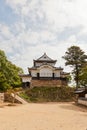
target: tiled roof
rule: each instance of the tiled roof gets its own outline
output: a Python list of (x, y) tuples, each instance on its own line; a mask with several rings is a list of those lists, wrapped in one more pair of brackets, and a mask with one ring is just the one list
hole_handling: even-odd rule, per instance
[(55, 61), (56, 63), (56, 60), (54, 60), (49, 57), (48, 57), (46, 53), (44, 53), (41, 57), (34, 61)]
[(31, 75), (27, 74), (21, 74), (18, 76), (23, 77), (29, 77)]
[[(47, 65), (52, 67), (56, 69), (57, 70), (63, 70), (63, 68), (59, 67), (55, 67), (48, 64), (43, 64), (39, 66), (34, 66), (30, 68), (28, 68), (29, 70), (32, 69), (36, 69), (42, 66)], [(63, 74), (64, 74), (64, 73), (63, 72)]]

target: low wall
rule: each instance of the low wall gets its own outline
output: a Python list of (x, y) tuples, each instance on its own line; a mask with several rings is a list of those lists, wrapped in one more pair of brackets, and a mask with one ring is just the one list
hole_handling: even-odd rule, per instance
[(54, 79), (56, 80), (50, 80), (42, 79), (40, 80), (32, 79), (31, 83), (31, 87), (35, 87), (35, 86), (39, 87), (43, 86), (44, 87), (48, 86), (52, 87), (55, 86), (53, 87), (66, 86), (67, 84), (67, 82), (66, 81), (58, 80)]
[(14, 100), (14, 98), (11, 94), (7, 93), (5, 93), (4, 96), (5, 99), (4, 100), (5, 102), (9, 102), (13, 103), (13, 102), (21, 104), (21, 102), (15, 98)]
[(87, 106), (87, 99), (78, 99), (78, 104), (81, 104)]
[(4, 102), (4, 93), (0, 93), (0, 103)]

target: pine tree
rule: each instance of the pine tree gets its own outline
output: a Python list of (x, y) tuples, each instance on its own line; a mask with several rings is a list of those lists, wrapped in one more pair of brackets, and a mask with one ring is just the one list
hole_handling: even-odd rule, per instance
[(76, 81), (76, 88), (78, 88), (79, 84), (79, 75), (81, 71), (81, 70), (85, 65), (87, 61), (86, 62), (87, 56), (87, 55), (85, 55), (84, 51), (81, 50), (80, 47), (76, 46), (71, 46), (70, 49), (69, 47), (67, 51), (66, 51), (64, 56), (62, 57), (66, 60), (65, 65), (70, 65), (73, 69), (74, 80)]

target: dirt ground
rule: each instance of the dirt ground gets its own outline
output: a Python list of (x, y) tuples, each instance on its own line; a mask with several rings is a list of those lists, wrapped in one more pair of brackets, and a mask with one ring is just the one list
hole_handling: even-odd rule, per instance
[(9, 106), (4, 106), (0, 105), (0, 130), (87, 130), (87, 112), (86, 108), (75, 106), (75, 104), (71, 103), (45, 103), (41, 104), (37, 103), (29, 103), (31, 104), (21, 105), (13, 106), (7, 107)]

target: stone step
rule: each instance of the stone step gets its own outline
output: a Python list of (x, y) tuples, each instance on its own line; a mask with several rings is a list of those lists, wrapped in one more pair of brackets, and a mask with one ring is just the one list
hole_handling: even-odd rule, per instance
[(17, 100), (22, 104), (28, 104), (28, 102), (24, 100), (24, 99), (17, 95), (13, 95), (15, 94), (13, 93), (11, 93), (11, 96), (14, 97), (15, 96), (16, 101)]

